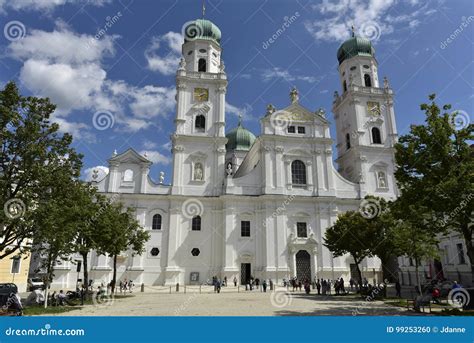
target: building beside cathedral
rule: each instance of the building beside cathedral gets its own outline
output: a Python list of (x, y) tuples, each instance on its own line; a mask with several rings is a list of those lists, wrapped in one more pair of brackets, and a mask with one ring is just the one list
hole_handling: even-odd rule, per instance
[[(339, 213), (360, 208), (362, 199), (369, 194), (389, 199), (398, 197), (394, 176), (394, 144), (398, 141), (393, 102), (393, 93), (386, 80), (380, 81), (375, 51), (369, 40), (353, 35), (337, 51), (340, 91), (334, 93), (333, 110), (337, 137), (330, 138), (330, 124), (323, 110), (312, 111), (299, 102), (297, 89), (291, 90), (287, 104), (278, 109), (270, 104), (260, 118), (261, 129), (258, 136), (247, 130), (241, 121), (235, 129), (226, 127), (225, 101), (228, 81), (222, 59), (221, 32), (210, 20), (198, 19), (188, 25), (182, 49), (182, 58), (176, 74), (176, 101), (175, 131), (172, 136), (173, 170), (171, 186), (153, 182), (149, 175), (151, 162), (131, 148), (112, 156), (109, 161), (109, 173), (102, 179), (95, 174), (94, 183), (102, 193), (135, 209), (138, 221), (152, 235), (146, 246), (146, 252), (138, 257), (124, 251), (118, 260), (118, 279), (132, 279), (136, 284), (155, 285), (194, 284), (203, 283), (214, 276), (246, 283), (250, 277), (272, 279), (275, 283), (296, 276), (300, 279), (335, 279), (341, 276), (347, 281), (355, 271), (351, 256), (334, 257), (323, 244), (324, 231), (334, 224)], [(90, 278), (97, 282), (110, 282), (112, 275), (112, 258), (91, 253)], [(54, 287), (74, 287), (79, 276), (80, 265), (66, 261), (56, 266)], [(361, 264), (363, 275), (370, 280), (381, 281), (381, 266), (378, 258), (367, 258)], [(336, 153), (338, 170), (332, 162)]]

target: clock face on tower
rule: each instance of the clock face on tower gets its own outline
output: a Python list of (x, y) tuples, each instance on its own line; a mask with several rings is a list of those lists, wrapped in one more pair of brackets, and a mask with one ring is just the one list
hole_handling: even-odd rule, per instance
[(378, 102), (374, 102), (368, 101), (367, 104), (367, 109), (369, 114), (376, 116), (380, 116), (381, 112), (380, 108), (380, 104)]
[(209, 90), (205, 88), (195, 88), (194, 91), (194, 100), (197, 101), (208, 101), (209, 97)]

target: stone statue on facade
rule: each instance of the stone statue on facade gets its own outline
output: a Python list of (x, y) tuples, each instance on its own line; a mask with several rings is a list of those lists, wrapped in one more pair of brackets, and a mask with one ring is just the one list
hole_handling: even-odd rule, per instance
[(202, 165), (201, 163), (197, 163), (195, 166), (194, 173), (194, 180), (198, 181), (202, 181), (203, 179), (203, 172)]
[(297, 89), (295, 88), (297, 87), (293, 87), (290, 92), (290, 99), (292, 103), (297, 103), (299, 100), (299, 93)]

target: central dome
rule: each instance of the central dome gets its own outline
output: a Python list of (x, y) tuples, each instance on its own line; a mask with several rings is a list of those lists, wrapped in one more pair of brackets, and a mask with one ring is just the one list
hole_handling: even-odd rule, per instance
[(229, 132), (226, 136), (228, 140), (226, 147), (227, 150), (243, 150), (248, 151), (256, 140), (256, 136), (251, 132), (243, 127), (240, 120), (238, 126)]
[(351, 58), (355, 56), (370, 56), (374, 57), (375, 51), (371, 43), (368, 39), (361, 37), (356, 36), (352, 36), (352, 37), (344, 42), (340, 47), (337, 52), (337, 57), (340, 65), (345, 60)]
[(186, 26), (184, 30), (184, 38), (185, 42), (193, 41), (199, 39), (212, 41), (219, 45), (221, 38), (221, 32), (219, 28), (215, 24), (208, 20), (204, 19), (196, 19), (196, 20), (189, 22)]

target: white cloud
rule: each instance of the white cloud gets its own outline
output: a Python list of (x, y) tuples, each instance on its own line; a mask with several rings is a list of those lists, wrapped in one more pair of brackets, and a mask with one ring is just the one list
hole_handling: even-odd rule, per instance
[(181, 55), (181, 45), (183, 41), (183, 37), (180, 33), (174, 32), (169, 32), (161, 36), (153, 37), (150, 44), (145, 51), (145, 56), (147, 60), (149, 70), (156, 71), (165, 75), (170, 75), (176, 72)]
[(290, 74), (288, 70), (284, 70), (279, 67), (273, 67), (275, 68), (265, 69), (262, 73), (262, 81), (267, 82), (276, 78), (282, 78), (289, 82), (296, 81), (302, 81), (312, 83), (320, 81), (321, 78), (316, 77), (312, 76), (292, 74)]
[(164, 155), (157, 151), (151, 150), (143, 150), (139, 152), (141, 153), (139, 154), (144, 155), (146, 154), (146, 158), (154, 163), (159, 164), (167, 165), (171, 162), (171, 158)]
[(86, 4), (89, 5), (102, 6), (103, 4), (111, 2), (111, 0), (0, 0), (0, 12), (4, 12), (8, 9), (17, 10), (27, 10), (50, 11), (59, 6), (64, 5), (68, 3), (76, 3), (80, 5)]
[(9, 47), (11, 55), (19, 59), (23, 59), (34, 58), (40, 60), (46, 60), (59, 63), (71, 63), (75, 64), (84, 63), (89, 63), (99, 61), (106, 55), (114, 55), (114, 40), (118, 36), (105, 35), (102, 39), (98, 40), (91, 36), (84, 34), (79, 34), (72, 32), (61, 22), (57, 20), (55, 31), (49, 32), (38, 30), (33, 30), (22, 39), (12, 42)]
[(170, 87), (168, 88), (164, 87), (146, 86), (142, 88), (135, 88), (131, 90), (131, 95), (133, 100), (130, 107), (134, 115), (138, 118), (147, 118), (159, 116), (166, 116), (175, 106), (175, 87)]
[(243, 119), (244, 120), (246, 120), (251, 121), (256, 119), (251, 115), (252, 107), (248, 104), (247, 104), (243, 107), (241, 107), (235, 106), (227, 102), (226, 101), (225, 108), (226, 114), (231, 114), (237, 116), (241, 115)]
[(84, 177), (85, 181), (91, 181), (94, 179), (92, 178), (93, 172), (94, 170), (98, 170), (98, 176), (96, 180), (96, 181), (100, 181), (101, 180), (109, 173), (109, 169), (108, 167), (99, 165), (100, 166), (97, 166), (85, 169), (83, 177)]
[[(372, 40), (376, 40), (382, 35), (390, 35), (394, 30), (394, 24), (400, 23), (405, 24), (402, 28), (406, 26), (410, 29), (414, 28), (420, 23), (418, 19), (427, 15), (427, 10), (431, 15), (434, 10), (429, 10), (426, 7), (430, 5), (427, 3), (421, 7), (417, 8), (398, 6), (395, 16), (388, 13), (399, 1), (395, 0), (339, 0), (335, 1), (331, 0), (323, 0), (321, 4), (314, 5), (313, 9), (319, 12), (324, 17), (314, 21), (309, 21), (304, 24), (306, 28), (317, 40), (326, 41), (342, 41), (348, 38), (350, 34), (351, 25), (355, 26), (356, 33)], [(417, 6), (419, 2), (418, 0), (408, 0), (411, 6)], [(403, 9), (410, 12), (406, 13), (401, 13)]]
[(74, 66), (67, 64), (57, 63), (53, 63), (43, 60), (28, 59), (24, 64), (20, 73), (20, 79), (25, 86), (37, 95), (50, 97), (53, 103), (57, 104), (60, 112), (68, 112), (74, 109), (78, 109), (89, 108), (94, 105), (95, 96), (102, 91), (102, 87), (107, 73), (98, 65), (93, 63)]
[[(120, 80), (111, 80), (107, 78), (107, 73), (103, 67), (104, 59), (114, 54), (114, 42), (117, 37), (105, 36), (98, 41), (92, 36), (73, 32), (62, 21), (57, 21), (55, 29), (50, 32), (39, 30), (34, 30), (22, 40), (12, 42), (8, 48), (10, 56), (23, 62), (20, 72), (20, 81), (35, 95), (50, 98), (57, 106), (54, 118), (61, 126), (61, 130), (73, 133), (75, 137), (89, 137), (93, 131), (92, 120), (93, 114), (98, 111), (106, 111), (112, 113), (117, 124), (113, 129), (134, 132), (148, 128), (150, 124), (149, 118), (153, 118), (158, 116), (167, 117), (175, 107), (175, 88), (146, 85), (142, 87), (137, 87)], [(87, 125), (77, 120), (72, 121), (67, 115), (76, 110), (81, 110), (88, 115)], [(176, 50), (176, 40), (170, 38), (170, 45)], [(90, 134), (85, 133), (89, 130)]]
[(146, 149), (153, 149), (157, 147), (157, 143), (146, 139), (143, 142), (143, 147)]

